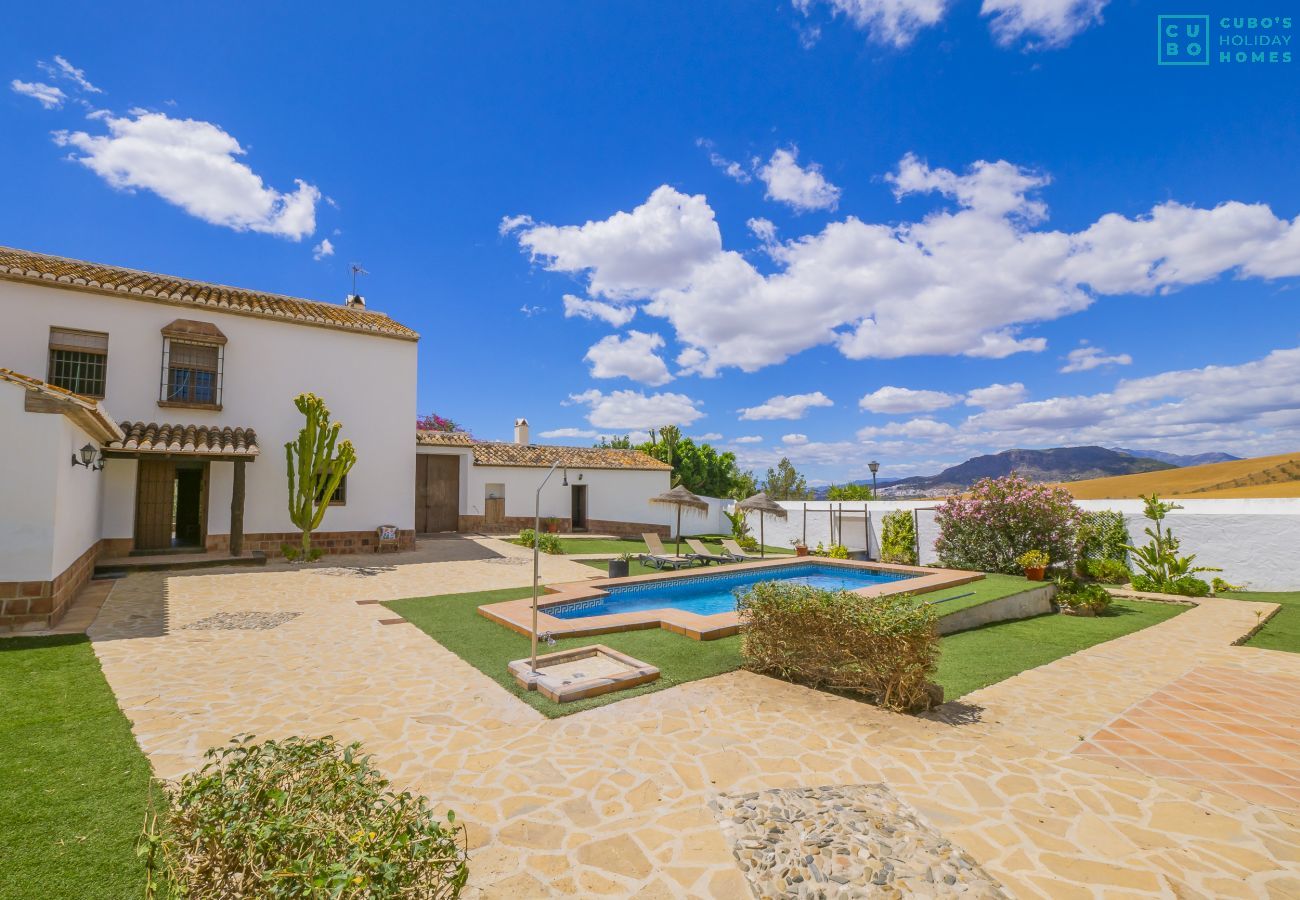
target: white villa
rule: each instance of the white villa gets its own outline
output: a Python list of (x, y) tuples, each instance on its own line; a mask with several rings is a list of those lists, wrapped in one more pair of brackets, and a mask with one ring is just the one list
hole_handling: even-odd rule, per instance
[[(322, 396), (356, 448), (358, 461), (334, 496), (316, 542), (329, 553), (370, 549), (380, 525), (397, 525), (400, 545), (410, 547), (417, 531), (506, 531), (529, 525), (537, 482), (557, 458), (568, 464), (567, 479), (558, 471), (543, 495), (542, 515), (562, 520), (563, 530), (643, 531), (668, 520), (647, 499), (669, 487), (669, 467), (639, 452), (529, 446), (524, 422), (516, 444), (477, 442), (464, 435), (415, 434), (418, 334), (351, 296), (343, 305), (314, 301), (0, 247), (0, 426), (6, 438), (0, 485), (0, 628), (55, 624), (102, 557), (185, 552), (274, 555), (297, 535), (288, 518), (284, 447), (303, 425), (292, 399), (305, 391)], [(644, 522), (623, 522), (628, 513)]]

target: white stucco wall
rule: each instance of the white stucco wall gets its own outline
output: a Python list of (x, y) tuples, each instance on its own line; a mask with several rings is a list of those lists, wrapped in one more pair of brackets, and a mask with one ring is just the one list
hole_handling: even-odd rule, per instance
[(4, 434), (0, 476), (0, 581), (49, 581), (61, 573), (97, 541), (100, 516), (100, 481), (102, 474), (71, 464), (72, 453), (93, 440), (62, 414), (30, 413), (24, 410), (25, 389), (7, 382), (0, 384), (0, 434)]
[[(292, 404), (296, 394), (307, 391), (321, 395), (357, 449), (358, 461), (349, 476), (347, 505), (328, 509), (322, 531), (370, 530), (383, 522), (413, 528), (414, 456), (411, 452), (416, 411), (417, 349), (415, 342), (280, 321), (266, 316), (242, 315), (204, 307), (177, 305), (0, 281), (0, 365), (42, 379), (46, 376), (50, 326), (107, 332), (109, 344), (105, 409), (117, 420), (253, 427), (256, 431), (262, 455), (247, 467), (245, 532), (290, 532), (283, 444), (295, 437), (303, 419)], [(224, 353), (222, 411), (158, 406), (163, 341), (160, 330), (178, 317), (213, 323), (229, 338)], [(128, 538), (133, 534), (135, 462), (111, 459), (102, 474), (107, 505), (100, 519), (103, 537)], [(215, 461), (210, 467), (208, 533), (228, 533), (232, 464)]]
[[(1257, 590), (1300, 590), (1300, 499), (1251, 499), (1178, 500), (1184, 509), (1173, 511), (1166, 520), (1180, 540), (1183, 554), (1197, 553), (1197, 564), (1220, 567), (1225, 580)], [(933, 511), (935, 500), (869, 502), (871, 521), (871, 556), (877, 557), (880, 524), (884, 515), (896, 509), (917, 510), (922, 564), (939, 562), (933, 546), (938, 534)], [(1142, 502), (1137, 500), (1091, 500), (1077, 502), (1081, 509), (1092, 511), (1111, 509), (1123, 513), (1132, 539), (1139, 544), (1147, 541), (1143, 531), (1150, 523), (1142, 515)], [(800, 501), (782, 502), (789, 515), (785, 522), (769, 516), (766, 521), (767, 544), (781, 547), (802, 534), (804, 502)], [(828, 509), (835, 508), (837, 529), (840, 504), (809, 500), (807, 507), (807, 543), (831, 543)], [(843, 503), (845, 544), (854, 549), (863, 547), (863, 502)], [(751, 526), (758, 535), (758, 517), (750, 515)]]

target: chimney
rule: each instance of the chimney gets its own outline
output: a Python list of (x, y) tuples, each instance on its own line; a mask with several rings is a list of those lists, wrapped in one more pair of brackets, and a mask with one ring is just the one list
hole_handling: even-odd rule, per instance
[(350, 294), (346, 296), (345, 305), (350, 308), (361, 310), (365, 310), (366, 304), (364, 297), (358, 294)]
[(524, 418), (516, 418), (514, 425), (514, 443), (518, 445), (529, 445), (529, 422)]

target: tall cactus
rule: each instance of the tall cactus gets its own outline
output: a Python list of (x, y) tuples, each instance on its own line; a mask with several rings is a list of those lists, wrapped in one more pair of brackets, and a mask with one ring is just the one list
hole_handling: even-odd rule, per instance
[(289, 513), (292, 523), (302, 531), (301, 558), (308, 559), (311, 551), (311, 533), (319, 527), (328, 508), (329, 500), (343, 478), (356, 462), (355, 449), (350, 441), (344, 439), (335, 449), (341, 427), (340, 422), (331, 422), (330, 413), (323, 400), (312, 393), (303, 393), (294, 398), (296, 407), (305, 416), (306, 422), (297, 439), (285, 444), (287, 468)]

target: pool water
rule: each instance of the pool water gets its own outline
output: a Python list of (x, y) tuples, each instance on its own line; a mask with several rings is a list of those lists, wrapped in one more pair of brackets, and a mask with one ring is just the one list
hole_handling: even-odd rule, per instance
[(721, 572), (643, 584), (609, 587), (608, 597), (545, 608), (545, 612), (558, 618), (569, 619), (634, 612), (671, 607), (702, 615), (736, 611), (736, 597), (758, 583), (776, 581), (810, 586), (830, 590), (851, 590), (888, 584), (916, 576), (875, 570), (814, 563), (801, 563), (757, 571)]

